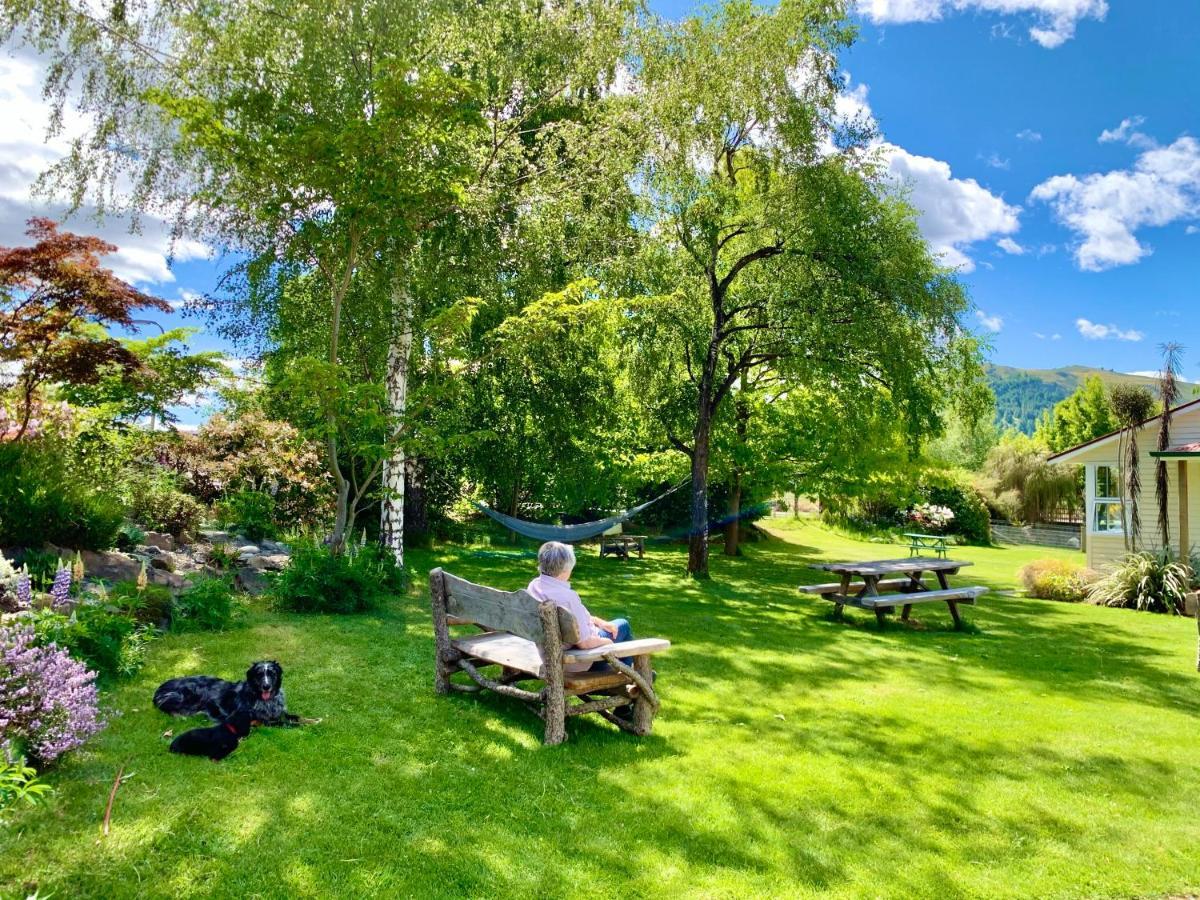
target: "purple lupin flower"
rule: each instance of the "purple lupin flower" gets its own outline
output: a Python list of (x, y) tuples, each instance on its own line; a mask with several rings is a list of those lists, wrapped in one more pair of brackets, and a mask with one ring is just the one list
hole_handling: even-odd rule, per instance
[(52, 600), (52, 609), (60, 610), (70, 603), (70, 590), (72, 579), (71, 570), (60, 563), (50, 593)]
[(32, 596), (31, 579), (27, 567), (23, 567), (21, 571), (18, 573), (16, 585), (16, 595), (17, 605), (19, 609), (28, 609), (31, 604)]
[(105, 726), (100, 714), (94, 673), (52, 643), (47, 646), (37, 646), (34, 630), (27, 626), (0, 628), (0, 743), (23, 742), (33, 758), (42, 763), (49, 763), (64, 753), (79, 746)]

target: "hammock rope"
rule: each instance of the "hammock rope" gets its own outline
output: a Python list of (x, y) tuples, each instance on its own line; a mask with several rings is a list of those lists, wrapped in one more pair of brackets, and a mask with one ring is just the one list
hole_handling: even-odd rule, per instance
[(523, 520), (507, 515), (478, 502), (473, 503), (476, 507), (493, 519), (516, 533), (542, 542), (555, 541), (566, 543), (576, 543), (599, 535), (619, 524), (626, 522), (650, 506), (674, 492), (689, 481), (685, 481), (670, 488), (663, 493), (644, 503), (613, 516), (591, 522), (566, 525), (551, 525)]

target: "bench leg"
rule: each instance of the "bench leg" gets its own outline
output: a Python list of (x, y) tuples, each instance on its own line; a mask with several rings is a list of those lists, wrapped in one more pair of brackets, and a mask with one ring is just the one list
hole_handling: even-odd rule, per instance
[(952, 616), (956, 630), (961, 630), (963, 622), (957, 607), (957, 603), (951, 600), (946, 602)]
[(909, 619), (910, 613), (912, 608), (912, 604), (905, 604), (902, 609), (901, 620), (907, 622)]
[(840, 603), (835, 603), (834, 616), (835, 620), (839, 621), (843, 621), (844, 617), (844, 605)]
[(881, 629), (886, 625), (884, 608), (878, 607), (874, 609), (877, 620), (878, 627)]
[[(654, 715), (653, 707), (647, 698), (639, 691), (633, 707), (633, 733), (644, 736), (651, 733)], [(649, 685), (653, 680), (651, 658), (648, 654), (634, 657), (633, 668)]]
[(556, 692), (547, 685), (544, 693), (543, 712), (545, 724), (544, 739), (544, 745), (551, 746), (561, 744), (566, 740), (565, 722), (566, 716), (566, 708), (565, 695), (561, 687)]

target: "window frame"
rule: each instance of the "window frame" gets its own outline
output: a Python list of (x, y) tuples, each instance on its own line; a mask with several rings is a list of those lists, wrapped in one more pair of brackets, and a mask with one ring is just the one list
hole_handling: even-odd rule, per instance
[[(1097, 463), (1089, 467), (1088, 488), (1089, 497), (1088, 510), (1088, 530), (1090, 535), (1105, 536), (1125, 536), (1125, 508), (1122, 498), (1118, 496), (1100, 496), (1098, 492), (1100, 469), (1110, 470), (1108, 478), (1110, 489), (1119, 479), (1118, 466), (1105, 463)], [(1097, 528), (1097, 514), (1101, 504), (1118, 506), (1119, 510), (1119, 527), (1102, 530)]]

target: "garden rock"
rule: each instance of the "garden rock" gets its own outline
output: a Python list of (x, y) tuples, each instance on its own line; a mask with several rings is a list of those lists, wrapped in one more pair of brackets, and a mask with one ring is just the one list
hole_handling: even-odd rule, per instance
[(270, 554), (268, 555), (258, 555), (250, 557), (247, 561), (247, 566), (254, 569), (270, 571), (282, 571), (290, 563), (290, 557), (285, 554)]
[(236, 550), (240, 556), (251, 557), (260, 553), (261, 552), (259, 546), (252, 544), (244, 544), (236, 547)]
[(152, 568), (164, 571), (174, 571), (175, 565), (173, 558), (173, 554), (165, 553), (160, 555), (152, 556), (150, 560), (150, 565)]
[(176, 546), (175, 538), (171, 534), (155, 532), (146, 532), (144, 544), (148, 547), (153, 547), (159, 550), (168, 551), (173, 551)]
[(147, 571), (148, 581), (152, 584), (164, 586), (174, 591), (179, 591), (187, 586), (187, 581), (181, 576), (175, 573), (160, 569), (154, 568)]
[(230, 542), (231, 538), (229, 532), (214, 530), (201, 530), (199, 533), (203, 540), (211, 544), (225, 544)]
[(251, 595), (259, 595), (265, 592), (270, 586), (269, 580), (262, 570), (247, 567), (239, 569), (236, 573), (235, 580), (242, 590)]
[[(136, 579), (143, 563), (133, 556), (114, 551), (97, 552), (84, 550), (80, 554), (87, 577), (111, 582), (126, 581)], [(73, 554), (69, 554), (63, 559), (70, 559)]]

